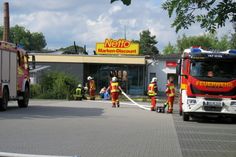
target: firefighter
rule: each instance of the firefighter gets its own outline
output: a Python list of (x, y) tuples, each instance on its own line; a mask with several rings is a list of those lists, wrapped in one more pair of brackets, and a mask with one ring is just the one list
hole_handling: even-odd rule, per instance
[(214, 75), (213, 71), (211, 70), (207, 72), (207, 76), (209, 77), (213, 77)]
[(107, 89), (107, 91), (110, 90), (112, 103), (112, 107), (120, 107), (119, 100), (119, 96), (121, 88), (119, 85), (117, 77), (112, 77), (112, 82), (111, 80), (110, 85)]
[(154, 111), (156, 107), (156, 100), (157, 90), (158, 92), (157, 87), (157, 78), (155, 77), (153, 77), (150, 84), (148, 86), (148, 93), (147, 93), (151, 100), (151, 111)]
[(95, 100), (95, 90), (96, 90), (94, 78), (93, 78), (90, 76), (88, 76), (87, 81), (88, 79), (89, 91), (90, 100)]
[(76, 99), (81, 100), (82, 100), (83, 96), (83, 91), (81, 83), (80, 85), (79, 83), (76, 89), (75, 99), (78, 100)]
[(168, 79), (167, 86), (166, 91), (165, 91), (167, 95), (168, 109), (167, 113), (172, 113), (173, 111), (173, 106), (175, 94), (175, 87), (173, 81), (174, 81), (173, 77), (171, 77)]

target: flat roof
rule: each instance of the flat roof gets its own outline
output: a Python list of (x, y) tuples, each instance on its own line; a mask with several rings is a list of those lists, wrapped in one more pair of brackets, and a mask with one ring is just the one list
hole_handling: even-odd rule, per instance
[(145, 57), (146, 56), (120, 56), (94, 55), (66, 55), (48, 54), (29, 54), (30, 60), (31, 62), (32, 60), (32, 55), (36, 56), (35, 57), (36, 62), (48, 62), (53, 63), (51, 62), (64, 63), (88, 63), (107, 64), (133, 64), (144, 65), (146, 64)]

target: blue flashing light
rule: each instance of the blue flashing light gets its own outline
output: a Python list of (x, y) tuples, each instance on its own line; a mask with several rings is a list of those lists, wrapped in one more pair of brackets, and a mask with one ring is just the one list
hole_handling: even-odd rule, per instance
[(195, 54), (200, 53), (203, 51), (199, 48), (191, 48), (191, 53), (197, 53)]
[(229, 50), (229, 54), (235, 54), (236, 56), (236, 50)]

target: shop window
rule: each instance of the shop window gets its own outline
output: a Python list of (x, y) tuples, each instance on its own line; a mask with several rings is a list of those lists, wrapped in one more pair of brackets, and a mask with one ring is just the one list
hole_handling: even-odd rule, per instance
[(150, 73), (149, 76), (149, 81), (150, 83), (153, 77), (156, 77), (156, 73)]

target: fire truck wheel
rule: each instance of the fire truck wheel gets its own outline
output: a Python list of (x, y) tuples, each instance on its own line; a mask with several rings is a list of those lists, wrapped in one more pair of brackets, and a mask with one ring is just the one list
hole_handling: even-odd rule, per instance
[(184, 112), (182, 112), (183, 120), (184, 121), (189, 121), (190, 117), (189, 114), (188, 114)]
[(29, 97), (29, 88), (27, 85), (25, 88), (25, 92), (22, 92), (23, 99), (22, 100), (18, 100), (18, 107), (23, 108), (24, 108), (28, 107)]
[(8, 100), (9, 96), (8, 91), (6, 87), (4, 87), (3, 92), (3, 96), (1, 100), (0, 98), (0, 111), (6, 111), (8, 104)]

